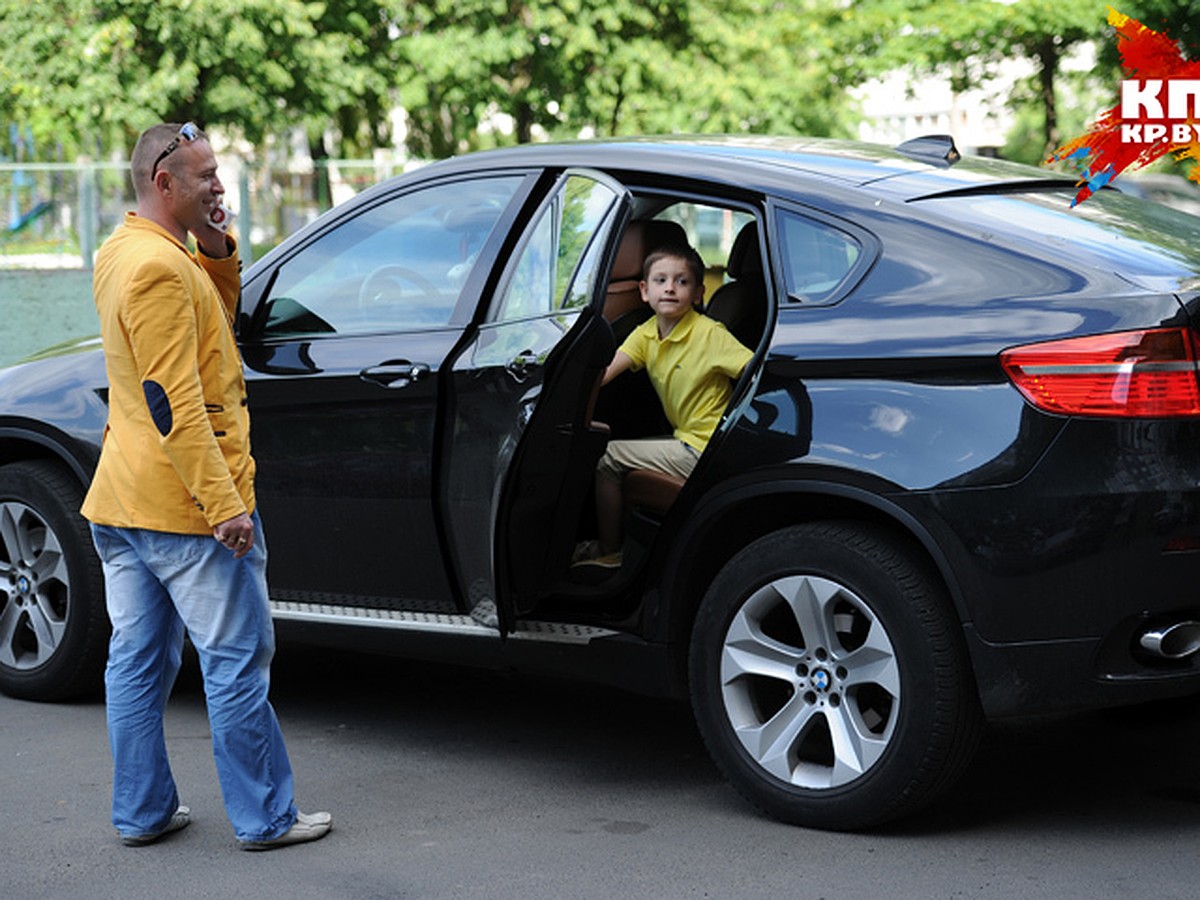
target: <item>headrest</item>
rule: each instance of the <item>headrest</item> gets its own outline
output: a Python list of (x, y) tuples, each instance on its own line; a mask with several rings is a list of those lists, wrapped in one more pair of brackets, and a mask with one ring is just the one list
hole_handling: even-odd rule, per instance
[(666, 246), (687, 246), (687, 236), (682, 226), (675, 222), (663, 220), (636, 220), (629, 223), (622, 237), (612, 269), (610, 282), (623, 281), (641, 282), (642, 276), (642, 266), (646, 257), (652, 252)]
[(727, 274), (734, 279), (740, 279), (750, 276), (762, 274), (762, 261), (757, 232), (757, 221), (750, 221), (741, 228), (732, 246), (726, 268)]

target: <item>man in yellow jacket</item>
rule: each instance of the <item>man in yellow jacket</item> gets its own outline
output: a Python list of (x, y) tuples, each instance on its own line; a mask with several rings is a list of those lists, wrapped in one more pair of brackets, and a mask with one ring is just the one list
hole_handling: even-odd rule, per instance
[[(241, 285), (236, 241), (211, 221), (225, 194), (207, 135), (189, 123), (153, 126), (140, 136), (130, 166), (138, 204), (96, 254), (94, 284), (109, 383), (109, 414), (100, 459), (83, 506), (104, 571), (108, 612), (113, 626), (106, 677), (108, 728), (114, 763), (113, 824), (126, 845), (146, 844), (189, 824), (190, 809), (180, 804), (166, 752), (162, 715), (180, 665), (185, 630), (196, 647), (203, 672), (215, 759), (227, 812), (242, 848), (258, 850), (318, 839), (332, 828), (329, 813), (299, 814), (294, 803), (292, 772), (284, 741), (267, 695), (274, 640), (266, 586), (266, 549), (256, 509), (244, 377), (233, 325)], [(187, 249), (188, 233), (195, 238), (197, 252)]]

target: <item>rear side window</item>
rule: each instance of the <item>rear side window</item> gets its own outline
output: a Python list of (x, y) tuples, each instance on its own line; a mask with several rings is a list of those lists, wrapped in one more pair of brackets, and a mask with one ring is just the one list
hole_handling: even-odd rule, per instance
[(815, 304), (831, 302), (841, 295), (841, 289), (863, 259), (864, 248), (855, 237), (829, 224), (783, 209), (778, 215), (780, 249), (789, 299), (798, 303)]
[(1082, 203), (1073, 205), (1074, 187), (1006, 194), (980, 192), (921, 200), (953, 217), (958, 226), (997, 234), (1033, 247), (1067, 252), (1074, 261), (1116, 273), (1151, 290), (1192, 290), (1200, 273), (1200, 218), (1150, 201), (1113, 190), (1101, 190)]

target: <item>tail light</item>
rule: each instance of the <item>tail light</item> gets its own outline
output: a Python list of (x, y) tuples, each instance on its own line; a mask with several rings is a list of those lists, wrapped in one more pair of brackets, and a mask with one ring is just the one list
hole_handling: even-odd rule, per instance
[(1022, 346), (1003, 351), (999, 360), (1009, 378), (1031, 404), (1041, 410), (1059, 414), (1110, 417), (1171, 417), (1200, 415), (1200, 379), (1197, 368), (1200, 344), (1191, 328), (1165, 328), (1078, 337)]

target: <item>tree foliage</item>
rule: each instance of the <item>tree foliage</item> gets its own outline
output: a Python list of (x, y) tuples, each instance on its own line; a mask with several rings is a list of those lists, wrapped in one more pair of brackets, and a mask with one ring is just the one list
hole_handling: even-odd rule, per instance
[(774, 131), (828, 134), (842, 127), (840, 99), (843, 87), (830, 78), (820, 27), (834, 5), (816, 0), (425, 0), (411, 0), (404, 5), (404, 34), (400, 41), (405, 74), (399, 95), (410, 119), (409, 147), (421, 155), (442, 156), (487, 142), (528, 142), (538, 133), (555, 136), (610, 135), (659, 132)]
[[(438, 157), (489, 143), (525, 142), (537, 136), (653, 132), (772, 131), (828, 134), (846, 130), (844, 89), (828, 59), (831, 46), (825, 28), (836, 5), (830, 0), (256, 0), (49, 0), (49, 9), (17, 0), (0, 0), (5, 39), (0, 51), (0, 119), (28, 125), (40, 142), (57, 141), (69, 153), (125, 153), (134, 136), (152, 122), (193, 120), (205, 127), (219, 126), (256, 144), (288, 129), (304, 127), (315, 155), (360, 153), (389, 142), (393, 106), (407, 109), (407, 144), (418, 155)], [(324, 145), (328, 134), (337, 135), (337, 146)]]
[[(1113, 4), (1122, 13), (1130, 16), (1150, 28), (1171, 37), (1183, 50), (1187, 59), (1191, 61), (1200, 61), (1200, 0), (1126, 0)], [(1105, 49), (1112, 52), (1110, 58), (1115, 64), (1115, 43)]]
[(19, 0), (0, 0), (5, 41), (0, 49), (0, 118), (28, 124), (40, 140), (56, 140), (74, 152), (125, 151), (138, 132), (154, 122), (193, 120), (207, 128), (218, 126), (257, 144), (267, 135), (303, 125), (319, 134), (330, 120), (339, 123), (348, 143), (369, 146), (385, 135), (392, 69), (381, 52), (389, 47), (385, 12), (375, 0), (342, 0), (329, 4), (296, 0), (53, 0), (40, 6)]
[[(1037, 76), (1016, 99), (1038, 105), (1042, 145), (1057, 143), (1062, 59), (1078, 43), (1104, 37), (1103, 6), (1094, 0), (969, 0), (936, 4), (929, 0), (459, 0), (44, 0), (0, 0), (0, 124), (16, 123), (32, 131), (41, 147), (59, 145), (62, 154), (125, 155), (135, 135), (152, 122), (190, 120), (237, 135), (257, 145), (303, 128), (314, 156), (362, 154), (390, 143), (394, 109), (405, 108), (405, 143), (419, 157), (439, 157), (486, 145), (594, 134), (762, 132), (848, 135), (854, 116), (847, 90), (892, 68), (945, 75), (959, 90), (976, 85), (1012, 57), (1033, 60)], [(1197, 2), (1130, 0), (1129, 11), (1185, 40), (1196, 41)]]
[(856, 52), (870, 60), (867, 64), (870, 73), (902, 67), (921, 74), (938, 73), (947, 77), (956, 91), (962, 92), (995, 77), (1002, 65), (1017, 58), (1032, 62), (1035, 71), (1031, 83), (1018, 87), (1017, 106), (1035, 105), (1041, 124), (1040, 140), (1032, 155), (1038, 159), (1060, 142), (1059, 109), (1060, 81), (1063, 60), (1083, 42), (1102, 38), (1105, 26), (1104, 7), (1093, 0), (1015, 0), (1001, 3), (994, 0), (964, 0), (954, 3), (934, 3), (927, 0), (870, 0), (851, 5), (846, 18), (857, 27), (844, 29), (844, 39), (857, 38)]

